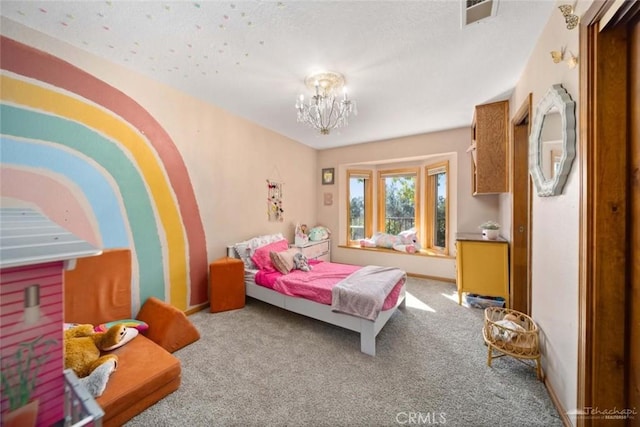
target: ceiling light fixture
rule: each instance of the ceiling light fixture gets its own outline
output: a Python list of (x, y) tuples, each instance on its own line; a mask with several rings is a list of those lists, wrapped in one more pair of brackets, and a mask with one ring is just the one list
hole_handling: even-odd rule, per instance
[[(318, 129), (322, 135), (328, 135), (331, 129), (343, 127), (348, 125), (348, 118), (350, 114), (358, 115), (355, 101), (348, 98), (344, 78), (341, 74), (329, 71), (310, 75), (305, 79), (305, 83), (308, 88), (314, 90), (315, 93), (306, 104), (305, 102), (304, 95), (300, 94), (296, 103), (297, 115), (297, 121), (308, 125), (313, 128)], [(336, 96), (336, 93), (342, 88), (343, 90), (342, 97)]]

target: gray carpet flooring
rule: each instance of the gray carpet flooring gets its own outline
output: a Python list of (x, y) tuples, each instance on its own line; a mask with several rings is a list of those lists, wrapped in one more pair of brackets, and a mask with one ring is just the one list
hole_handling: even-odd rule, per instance
[(375, 426), (422, 425), (481, 426), (562, 426), (561, 421), (542, 382), (538, 381), (532, 366), (509, 357), (495, 359), (491, 368), (486, 365), (487, 349), (482, 338), (483, 310), (458, 306), (453, 284), (409, 277), (407, 307), (396, 312), (377, 337), (377, 356), (371, 357), (359, 352), (360, 341), (358, 334), (289, 312), (249, 298), (244, 309), (213, 314), (206, 310), (189, 316), (202, 335), (200, 340), (174, 353), (182, 361), (182, 383), (180, 389), (131, 420), (126, 426)]

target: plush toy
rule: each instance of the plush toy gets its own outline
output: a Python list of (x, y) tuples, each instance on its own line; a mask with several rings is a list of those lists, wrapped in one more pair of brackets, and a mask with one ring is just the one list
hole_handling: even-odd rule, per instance
[(294, 269), (296, 269), (307, 272), (311, 270), (313, 266), (309, 265), (307, 257), (303, 254), (299, 252), (293, 256), (293, 259)]
[(99, 366), (86, 377), (78, 379), (81, 385), (95, 398), (101, 396), (105, 389), (111, 373), (116, 370), (116, 363), (113, 359), (106, 362)]
[(518, 322), (518, 317), (510, 313), (505, 315), (503, 319), (495, 322), (493, 326), (491, 332), (494, 338), (503, 341), (510, 341), (514, 339), (519, 332), (525, 332), (525, 330)]
[(309, 237), (306, 233), (308, 227), (304, 224), (300, 225), (301, 224), (297, 224), (295, 229), (295, 233), (294, 242), (296, 246), (303, 246), (309, 242)]
[[(110, 354), (101, 356), (101, 352), (113, 350), (125, 344), (138, 335), (138, 329), (129, 328), (122, 324), (118, 324), (111, 327), (105, 332), (94, 332), (94, 325), (84, 324), (71, 327), (64, 331), (64, 359), (65, 369), (72, 369), (77, 376), (86, 384), (88, 389), (94, 397), (100, 396), (104, 390), (110, 374), (116, 369), (118, 359), (116, 355)], [(84, 377), (88, 379), (83, 381)]]
[(360, 240), (360, 247), (377, 247), (386, 248), (409, 253), (414, 253), (422, 248), (418, 241), (416, 230), (413, 228), (401, 232), (397, 235), (393, 235), (380, 232), (376, 232), (371, 238)]
[(321, 226), (317, 226), (308, 231), (309, 240), (314, 241), (318, 241), (325, 240), (329, 238), (331, 233), (329, 229), (326, 227)]

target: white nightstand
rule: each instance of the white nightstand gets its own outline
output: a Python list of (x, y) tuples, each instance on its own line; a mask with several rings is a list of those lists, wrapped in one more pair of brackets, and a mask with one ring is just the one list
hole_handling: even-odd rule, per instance
[(308, 258), (306, 259), (316, 259), (321, 261), (330, 262), (330, 258), (331, 242), (329, 238), (325, 240), (317, 241), (310, 241), (302, 246), (290, 245), (291, 248), (296, 248)]

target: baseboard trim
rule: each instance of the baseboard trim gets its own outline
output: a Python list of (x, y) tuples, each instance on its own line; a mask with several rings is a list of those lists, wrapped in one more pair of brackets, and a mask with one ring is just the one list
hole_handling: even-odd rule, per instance
[(570, 419), (567, 414), (566, 410), (561, 403), (556, 394), (546, 375), (543, 370), (542, 374), (544, 379), (544, 384), (555, 407), (559, 414), (562, 421), (564, 427), (574, 427)]
[(426, 275), (414, 273), (407, 273), (407, 276), (412, 277), (426, 279), (439, 281), (452, 283), (456, 284), (456, 279), (452, 278), (448, 278), (435, 276)]
[(209, 307), (209, 302), (207, 302), (194, 307), (184, 312), (186, 313), (184, 314), (188, 316), (200, 311), (204, 310), (205, 308)]

